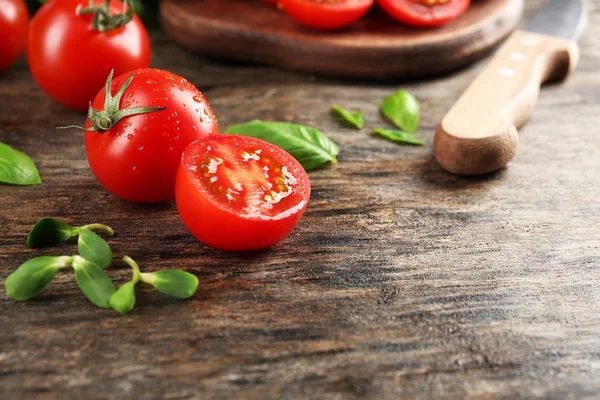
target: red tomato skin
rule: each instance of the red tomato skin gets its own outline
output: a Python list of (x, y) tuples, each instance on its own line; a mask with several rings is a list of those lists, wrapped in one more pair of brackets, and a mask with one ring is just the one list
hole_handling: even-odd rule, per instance
[(323, 30), (335, 30), (343, 28), (350, 25), (358, 20), (367, 13), (374, 3), (374, 0), (346, 0), (342, 3), (323, 3), (312, 0), (280, 0), (279, 3), (287, 14), (299, 23), (314, 29)]
[[(168, 107), (164, 110), (125, 118), (106, 133), (85, 132), (85, 145), (89, 164), (93, 173), (97, 179), (108, 191), (128, 201), (140, 203), (157, 203), (174, 199), (175, 179), (183, 150), (193, 141), (218, 133), (218, 123), (210, 106), (200, 91), (185, 79), (165, 71), (153, 69), (135, 70), (135, 76), (131, 84), (124, 94), (120, 108), (143, 107)], [(127, 73), (113, 80), (111, 93), (114, 95), (132, 73)], [(105, 91), (103, 88), (91, 104), (95, 110), (104, 110), (104, 101)], [(92, 127), (89, 118), (86, 122), (86, 128)]]
[[(92, 15), (78, 15), (79, 10), (89, 5), (89, 0), (52, 0), (42, 6), (34, 16), (30, 26), (27, 50), (29, 65), (34, 78), (43, 91), (60, 104), (75, 110), (87, 110), (89, 103), (103, 86), (110, 72), (114, 69), (115, 76), (140, 68), (150, 67), (151, 49), (148, 34), (140, 19), (136, 16), (125, 26), (111, 31), (101, 32), (94, 30), (91, 25)], [(110, 9), (113, 14), (121, 13), (124, 5), (118, 0), (111, 0)], [(97, 4), (102, 4), (104, 0), (93, 0)]]
[(381, 8), (390, 16), (406, 24), (421, 27), (433, 27), (442, 25), (455, 19), (464, 14), (470, 5), (470, 0), (452, 0), (448, 3), (441, 5), (427, 6), (417, 3), (412, 0), (377, 0)]
[(5, 70), (16, 62), (26, 47), (29, 19), (29, 13), (26, 5), (23, 0), (0, 0), (0, 72)]
[[(177, 173), (176, 186), (176, 200), (179, 214), (185, 226), (198, 240), (207, 245), (218, 249), (230, 251), (249, 251), (262, 249), (270, 247), (280, 242), (292, 232), (306, 210), (311, 192), (310, 182), (306, 173), (299, 163), (285, 151), (267, 142), (254, 138), (249, 138), (238, 135), (218, 135), (218, 137), (212, 137), (193, 143), (185, 150)], [(227, 140), (231, 137), (250, 139), (254, 143), (260, 143), (292, 170), (295, 176), (300, 178), (302, 182), (297, 189), (303, 196), (305, 203), (301, 209), (282, 219), (270, 219), (264, 220), (240, 215), (213, 201), (207, 197), (199, 187), (194, 176), (185, 166), (186, 153), (192, 152), (199, 142), (218, 140)]]

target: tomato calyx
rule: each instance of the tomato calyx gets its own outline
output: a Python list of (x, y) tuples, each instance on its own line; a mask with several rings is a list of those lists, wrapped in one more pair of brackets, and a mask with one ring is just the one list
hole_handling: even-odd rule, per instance
[(168, 107), (138, 107), (123, 109), (120, 108), (121, 100), (126, 90), (134, 79), (135, 75), (133, 73), (130, 77), (121, 87), (114, 97), (111, 92), (114, 70), (110, 73), (106, 82), (104, 106), (104, 110), (95, 110), (90, 102), (88, 113), (88, 118), (92, 126), (88, 129), (78, 126), (73, 125), (59, 128), (62, 129), (76, 128), (91, 132), (96, 132), (102, 134), (107, 132), (125, 117), (155, 112), (164, 110)]
[(129, 4), (130, 0), (123, 0), (123, 12), (120, 14), (111, 15), (109, 8), (110, 0), (105, 0), (104, 4), (100, 5), (95, 5), (93, 0), (89, 0), (90, 3), (88, 7), (80, 10), (78, 15), (87, 15), (92, 14), (92, 25), (93, 29), (102, 32), (113, 30), (124, 26), (132, 20), (134, 15), (133, 7)]

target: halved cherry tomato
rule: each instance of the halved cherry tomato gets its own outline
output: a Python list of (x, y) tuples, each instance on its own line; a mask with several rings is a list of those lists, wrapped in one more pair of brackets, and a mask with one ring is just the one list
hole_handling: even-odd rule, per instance
[(237, 135), (217, 135), (196, 141), (186, 148), (183, 154), (176, 181), (176, 200), (180, 216), (186, 226), (201, 242), (220, 249), (238, 251), (262, 249), (278, 243), (292, 231), (305, 211), (310, 197), (310, 183), (304, 168), (288, 153), (274, 145), (259, 139)]
[(377, 0), (379, 5), (383, 8), (385, 12), (394, 18), (409, 25), (428, 27), (439, 26), (457, 18), (467, 10), (470, 4), (470, 0)]
[[(129, 201), (143, 203), (153, 203), (170, 200), (175, 197), (175, 179), (183, 150), (195, 140), (218, 133), (218, 124), (211, 108), (203, 94), (187, 80), (164, 70), (142, 69), (121, 76), (109, 83), (113, 97), (106, 102), (104, 89), (99, 92), (92, 104), (94, 112), (89, 114), (85, 127), (93, 131), (85, 133), (85, 143), (88, 160), (93, 173), (101, 184), (112, 193)], [(126, 83), (130, 77), (134, 77), (128, 87)], [(125, 87), (120, 99), (118, 92)], [(123, 113), (134, 114), (122, 117)], [(155, 108), (151, 110), (142, 111), (146, 108)]]
[(0, 0), (0, 72), (14, 64), (22, 53), (26, 46), (29, 19), (29, 13), (26, 5), (23, 0)]
[(279, 3), (288, 14), (298, 22), (312, 28), (324, 30), (336, 30), (347, 26), (353, 23), (362, 17), (370, 9), (375, 0), (280, 0)]

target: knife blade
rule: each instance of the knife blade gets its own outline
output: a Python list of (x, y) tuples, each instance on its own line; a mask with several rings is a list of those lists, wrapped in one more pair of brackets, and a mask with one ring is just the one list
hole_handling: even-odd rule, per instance
[(576, 67), (579, 59), (579, 49), (576, 42), (584, 31), (586, 21), (583, 0), (549, 0), (529, 22), (524, 29), (516, 31), (497, 52), (487, 66), (463, 94), (440, 123), (434, 138), (434, 153), (441, 166), (450, 172), (463, 175), (481, 175), (503, 168), (516, 154), (519, 139), (517, 130), (528, 120), (536, 105), (541, 85), (546, 81), (564, 78)]

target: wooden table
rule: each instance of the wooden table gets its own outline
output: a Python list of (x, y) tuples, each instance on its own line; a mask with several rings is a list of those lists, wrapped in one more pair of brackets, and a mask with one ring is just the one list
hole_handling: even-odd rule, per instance
[[(339, 165), (310, 173), (314, 193), (308, 211), (292, 236), (267, 251), (249, 254), (226, 253), (203, 246), (185, 231), (173, 203), (145, 206), (120, 201), (98, 185), (87, 166), (81, 131), (56, 131), (55, 126), (83, 122), (84, 116), (53, 103), (36, 86), (23, 62), (0, 77), (0, 140), (29, 153), (37, 163), (44, 180), (42, 186), (23, 188), (0, 186), (0, 399), (101, 399), (274, 398), (391, 399), (594, 398), (600, 395), (600, 117), (600, 0), (590, 1), (590, 26), (582, 42), (582, 60), (578, 73), (563, 85), (546, 87), (532, 121), (523, 129), (519, 154), (507, 170), (482, 178), (463, 178), (446, 173), (433, 161), (431, 148), (434, 129), (449, 107), (482, 67), (482, 63), (455, 74), (426, 81), (382, 84), (329, 80), (262, 67), (219, 63), (181, 51), (160, 33), (154, 34), (154, 65), (187, 77), (207, 95), (223, 127), (256, 118), (293, 121), (319, 127), (341, 145)], [(198, 293), (191, 301), (174, 300), (150, 290), (141, 290), (135, 310), (126, 316), (92, 306), (79, 291), (71, 273), (62, 273), (33, 301), (21, 303), (7, 299), (3, 283), (8, 274), (29, 257), (73, 253), (74, 243), (43, 250), (25, 248), (25, 238), (32, 225), (43, 216), (59, 217), (77, 224), (100, 222), (111, 225), (118, 233), (110, 242), (116, 255), (129, 254), (148, 271), (164, 268), (184, 268), (201, 278)], [(399, 87), (410, 89), (421, 101), (424, 119), (418, 134), (426, 140), (426, 147), (406, 147), (338, 126), (328, 113), (331, 103), (362, 109), (371, 126), (386, 126), (378, 114), (378, 102)], [(129, 278), (130, 272), (120, 261), (109, 272), (120, 284)], [(542, 2), (528, 1), (528, 14)]]

